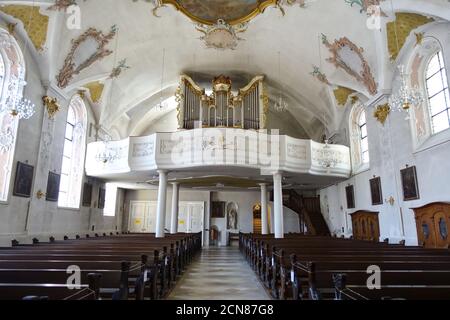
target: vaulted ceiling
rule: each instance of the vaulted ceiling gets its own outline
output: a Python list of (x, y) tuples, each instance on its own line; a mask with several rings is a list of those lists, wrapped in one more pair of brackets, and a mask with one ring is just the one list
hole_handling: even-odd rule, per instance
[[(28, 34), (33, 42), (35, 62), (39, 65), (42, 82), (55, 85), (75, 40), (92, 27), (106, 35), (115, 27), (104, 49), (113, 51), (102, 56), (70, 79), (63, 89), (68, 95), (83, 87), (89, 94), (98, 123), (106, 129), (112, 129), (122, 137), (132, 134), (147, 132), (162, 119), (175, 116), (173, 103), (164, 111), (156, 108), (162, 96), (165, 100), (174, 95), (180, 74), (186, 73), (205, 86), (215, 76), (222, 73), (231, 76), (236, 83), (244, 83), (259, 74), (265, 74), (270, 98), (274, 101), (281, 93), (289, 103), (289, 116), (298, 126), (300, 134), (317, 139), (327, 130), (328, 135), (337, 130), (350, 103), (349, 95), (357, 94), (362, 100), (369, 100), (376, 96), (370, 85), (370, 79), (354, 77), (344, 69), (326, 60), (333, 56), (332, 47), (343, 43), (334, 41), (345, 38), (355, 46), (353, 51), (349, 45), (342, 56), (348, 66), (359, 74), (363, 62), (368, 66), (377, 93), (390, 88), (393, 68), (389, 57), (387, 23), (395, 20), (393, 11), (419, 14), (426, 18), (431, 16), (435, 21), (450, 20), (450, 6), (447, 0), (389, 0), (351, 1), (347, 0), (317, 1), (294, 1), (293, 6), (282, 0), (282, 9), (269, 5), (262, 14), (252, 14), (246, 31), (237, 35), (242, 39), (234, 50), (207, 49), (200, 37), (204, 34), (197, 30), (192, 20), (170, 5), (161, 7), (154, 16), (152, 1), (138, 0), (77, 0), (81, 12), (80, 29), (67, 29), (72, 15), (60, 10), (47, 10), (55, 1), (34, 1), (41, 11), (34, 15), (8, 11), (8, 6), (0, 8), (0, 17), (6, 22), (17, 22), (21, 17), (27, 27), (27, 17), (41, 19), (39, 26), (45, 25), (45, 16), (49, 17), (47, 32), (32, 34), (29, 27)], [(371, 30), (366, 10), (367, 3), (380, 3), (382, 11), (381, 30)], [(234, 16), (245, 16), (254, 1), (220, 1), (229, 2), (231, 10), (238, 10)], [(198, 0), (182, 1), (193, 12), (213, 17), (214, 10), (198, 8)], [(75, 59), (78, 64), (87, 59), (96, 44), (88, 41), (79, 46), (87, 55), (77, 53)], [(32, 5), (33, 1), (0, 1), (2, 5)], [(112, 77), (112, 71), (124, 60), (121, 68), (116, 68), (116, 74)], [(27, 34), (19, 24), (17, 33)], [(35, 45), (44, 42), (38, 51)], [(62, 5), (71, 1), (56, 1)], [(205, 6), (212, 1), (201, 1)]]

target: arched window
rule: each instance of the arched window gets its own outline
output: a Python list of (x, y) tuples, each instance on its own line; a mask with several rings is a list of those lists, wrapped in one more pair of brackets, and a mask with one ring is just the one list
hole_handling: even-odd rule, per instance
[(18, 117), (12, 116), (4, 107), (12, 96), (18, 99), (22, 98), (25, 75), (25, 66), (22, 53), (15, 39), (6, 31), (0, 28), (0, 40), (2, 43), (0, 50), (0, 141), (0, 201), (7, 201), (9, 193), (11, 181), (11, 174), (13, 165), (18, 125), (19, 121)]
[(368, 135), (366, 113), (362, 104), (357, 104), (352, 110), (350, 117), (350, 131), (352, 159), (353, 172), (357, 173), (360, 171), (368, 168), (370, 162), (369, 151), (369, 139)]
[(84, 171), (84, 167), (86, 147), (86, 137), (87, 117), (85, 104), (80, 96), (76, 95), (72, 99), (69, 105), (66, 126), (62, 164), (60, 188), (58, 204), (60, 207), (73, 208), (79, 208), (81, 195), (81, 191)]
[(448, 81), (442, 52), (441, 50), (434, 54), (426, 67), (426, 85), (429, 104), (429, 109), (431, 122), (432, 132), (434, 134), (438, 133), (447, 129), (450, 127), (450, 97), (448, 85)]
[(364, 110), (360, 113), (359, 118), (358, 125), (359, 129), (360, 149), (361, 151), (362, 163), (369, 163), (370, 160), (369, 155), (369, 149), (368, 140), (367, 127), (366, 114)]

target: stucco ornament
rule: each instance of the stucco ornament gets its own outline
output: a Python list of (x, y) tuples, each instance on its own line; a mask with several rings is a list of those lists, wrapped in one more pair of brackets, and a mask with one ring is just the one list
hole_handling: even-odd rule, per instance
[(108, 34), (106, 34), (94, 28), (89, 28), (87, 31), (77, 38), (72, 40), (72, 47), (68, 55), (65, 60), (64, 65), (56, 78), (59, 88), (66, 88), (74, 76), (76, 75), (96, 62), (113, 53), (112, 51), (106, 48), (106, 47), (115, 36), (118, 30), (114, 24), (111, 28)]
[(334, 40), (334, 42), (330, 43), (325, 35), (322, 34), (322, 42), (328, 49), (333, 56), (327, 59), (327, 61), (333, 64), (336, 68), (340, 68), (355, 79), (360, 83), (363, 84), (371, 95), (377, 94), (378, 90), (378, 86), (372, 73), (369, 63), (363, 55), (364, 51), (363, 47), (359, 47), (346, 37)]
[(14, 136), (10, 127), (9, 126), (6, 130), (0, 133), (0, 153), (4, 153), (9, 152), (14, 144)]
[(237, 46), (239, 41), (244, 40), (236, 34), (241, 33), (246, 31), (248, 27), (248, 23), (244, 23), (233, 26), (230, 25), (220, 18), (215, 25), (210, 26), (199, 24), (196, 27), (196, 29), (204, 34), (200, 39), (204, 42), (207, 48), (212, 48), (221, 50), (225, 50), (229, 49), (234, 50)]

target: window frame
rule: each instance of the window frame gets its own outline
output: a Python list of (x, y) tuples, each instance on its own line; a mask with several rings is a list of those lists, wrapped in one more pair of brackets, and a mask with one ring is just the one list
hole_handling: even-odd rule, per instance
[[(359, 113), (358, 118), (359, 136), (359, 140), (361, 156), (361, 165), (368, 164), (370, 164), (370, 158), (369, 145), (368, 132), (367, 119), (365, 110), (361, 110)], [(364, 146), (363, 148), (364, 141), (367, 141), (367, 149), (365, 150)], [(369, 161), (364, 161), (364, 154), (367, 154), (368, 160)], [(364, 122), (365, 123), (361, 124), (361, 119), (364, 115)], [(365, 128), (365, 136), (363, 136), (363, 128)]]
[[(350, 143), (351, 158), (352, 168), (352, 175), (356, 175), (362, 172), (370, 169), (370, 143), (367, 117), (367, 113), (365, 107), (362, 103), (354, 105), (350, 112), (349, 121)], [(367, 140), (367, 149), (364, 153), (368, 155), (368, 161), (366, 162), (363, 161), (363, 140)], [(361, 125), (361, 118), (364, 113), (365, 123)], [(363, 136), (362, 130), (365, 126), (366, 130), (366, 136)]]
[[(450, 128), (450, 105), (447, 105), (447, 102), (445, 98), (445, 91), (450, 100), (450, 86), (447, 69), (447, 65), (445, 60), (444, 51), (442, 48), (440, 48), (429, 55), (424, 67), (422, 77), (423, 75), (423, 83), (426, 95), (426, 100), (425, 102), (427, 106), (428, 125), (430, 126), (430, 137), (438, 135), (449, 130)], [(437, 96), (442, 93), (444, 93), (444, 100), (447, 108), (436, 114), (432, 114), (431, 99)], [(445, 112), (447, 112), (448, 123), (448, 127), (440, 131), (435, 132), (433, 118)], [(441, 81), (444, 87), (440, 90), (431, 96), (430, 97), (429, 90), (428, 81), (439, 73)], [(436, 56), (440, 59), (439, 54), (442, 58), (442, 61), (439, 61), (439, 65), (440, 69), (434, 73), (429, 77), (427, 77), (429, 67), (432, 61)], [(445, 83), (443, 77), (444, 73), (447, 79), (447, 83)]]
[[(6, 52), (4, 47), (0, 48), (0, 53), (3, 64), (4, 71), (3, 80), (1, 83), (2, 86), (0, 92), (0, 101), (6, 99), (5, 93), (9, 86), (12, 77), (14, 76), (23, 81), (26, 79), (26, 66), (23, 54), (16, 40), (4, 29), (0, 27), (0, 33), (2, 33), (9, 37), (10, 43), (10, 51)], [(13, 175), (15, 168), (17, 144), (19, 133), (20, 120), (16, 117), (12, 118), (14, 123), (13, 130), (14, 141), (10, 151), (9, 161), (9, 172), (4, 184), (5, 188), (8, 188), (4, 192), (4, 198), (0, 198), (0, 205), (9, 205), (11, 200), (14, 179)], [(16, 94), (22, 98), (24, 89), (23, 85), (21, 85), (16, 88), (17, 90)], [(16, 66), (14, 75), (11, 69), (13, 65)], [(15, 59), (12, 61), (13, 58), (9, 55), (14, 55)], [(0, 130), (2, 130), (2, 126), (0, 123)], [(2, 116), (0, 120), (4, 120)]]
[[(62, 182), (60, 186), (58, 201), (58, 208), (68, 210), (79, 211), (81, 208), (83, 185), (85, 173), (85, 167), (87, 147), (86, 148), (87, 140), (87, 107), (82, 97), (78, 93), (70, 99), (69, 106), (64, 129), (64, 140), (61, 161), (61, 183), (63, 175), (68, 177), (68, 190), (65, 192), (61, 190)], [(66, 203), (61, 204), (60, 200), (61, 192), (66, 194), (71, 191), (71, 184), (76, 183), (70, 180), (70, 178), (73, 173), (71, 170), (68, 174), (63, 173), (64, 161), (66, 159), (70, 159), (70, 164), (69, 168), (73, 168), (73, 151), (74, 147), (72, 146), (71, 158), (66, 157), (66, 149), (65, 151), (66, 141), (70, 141), (73, 145), (75, 129), (79, 122), (83, 124), (83, 131), (80, 143), (83, 145), (83, 161), (80, 161), (80, 165), (79, 169), (80, 179), (79, 188), (77, 185), (78, 200), (75, 206), (69, 206), (69, 202), (66, 197)], [(72, 126), (72, 135), (71, 139), (67, 139), (67, 130), (68, 126)], [(74, 114), (74, 123), (69, 122), (69, 116), (70, 108), (74, 108), (71, 110)], [(77, 106), (72, 106), (75, 102), (80, 110), (76, 110)]]

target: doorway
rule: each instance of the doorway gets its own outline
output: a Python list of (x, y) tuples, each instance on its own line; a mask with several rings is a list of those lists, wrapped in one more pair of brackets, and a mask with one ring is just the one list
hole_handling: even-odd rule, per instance
[(261, 210), (261, 205), (259, 204), (255, 204), (253, 207), (253, 233), (256, 234), (261, 234), (262, 232)]
[[(133, 233), (155, 233), (156, 229), (156, 219), (157, 201), (131, 201), (130, 204), (129, 225), (128, 230)], [(183, 233), (196, 233), (203, 232), (204, 218), (205, 206), (204, 202), (185, 202), (181, 201), (179, 204), (178, 232)], [(167, 229), (170, 224), (170, 215), (166, 215), (166, 233)], [(166, 211), (170, 211), (169, 207)]]

